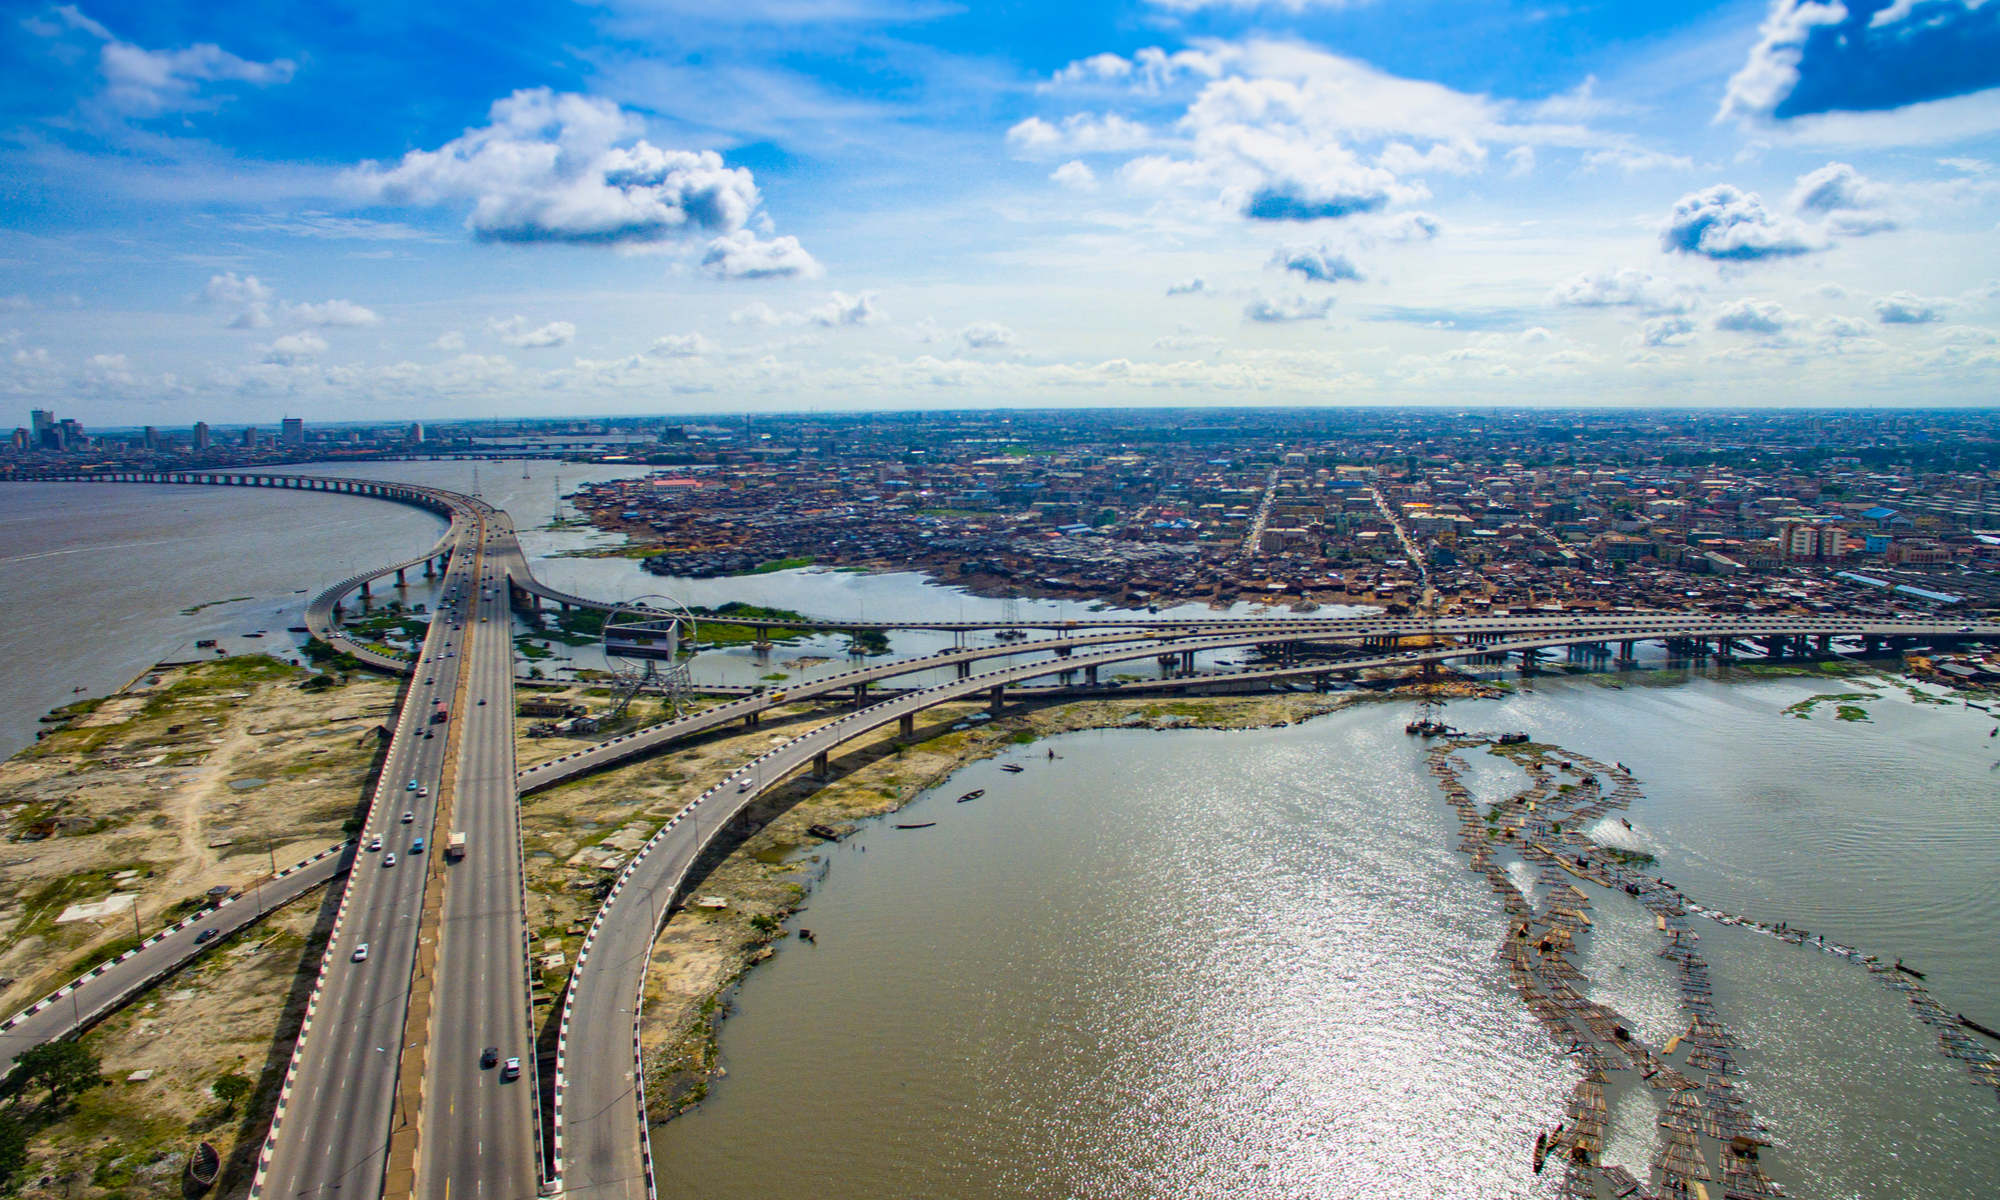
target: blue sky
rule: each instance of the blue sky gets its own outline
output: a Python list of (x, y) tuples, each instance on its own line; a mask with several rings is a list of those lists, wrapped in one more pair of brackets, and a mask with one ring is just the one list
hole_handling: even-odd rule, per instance
[(1109, 404), (1992, 404), (2000, 365), (2000, 5), (1972, 0), (1689, 0), (1675, 5), (1501, 0), (1133, 0), (1103, 4), (847, 0), (614, 0), (453, 8), (382, 3), (218, 3), (13, 5), (0, 47), (0, 389), (20, 408), (49, 406), (93, 424), (534, 414)]

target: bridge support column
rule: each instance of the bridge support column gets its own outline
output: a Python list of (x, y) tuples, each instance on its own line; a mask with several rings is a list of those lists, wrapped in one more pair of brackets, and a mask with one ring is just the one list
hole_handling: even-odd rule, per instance
[(407, 584), (405, 568), (399, 567), (395, 572), (395, 577), (397, 588), (406, 588)]
[(990, 713), (997, 715), (1003, 711), (1005, 700), (1005, 692), (1004, 685), (996, 685), (989, 690), (988, 708)]
[(1816, 652), (1820, 655), (1828, 655), (1832, 653), (1831, 647), (1832, 635), (1826, 634), (1816, 635), (1815, 644)]
[(761, 712), (751, 712), (744, 715), (744, 723), (746, 728), (756, 728), (761, 722)]
[(1085, 669), (1086, 682), (1093, 685), (1099, 682), (1099, 671), (1098, 664), (1088, 664)]
[(962, 679), (968, 678), (972, 672), (970, 662), (961, 661), (956, 664), (957, 678)]
[(1195, 673), (1195, 651), (1191, 650), (1182, 651), (1180, 662), (1181, 675), (1190, 676)]
[(825, 780), (830, 774), (829, 752), (823, 751), (814, 756), (812, 764), (812, 775), (817, 780)]
[(899, 719), (899, 736), (905, 739), (910, 739), (914, 737), (915, 729), (915, 713), (905, 713)]
[(435, 574), (433, 560), (427, 557), (424, 562), (423, 567), (423, 578), (428, 579), (433, 578)]
[(1524, 673), (1531, 672), (1540, 654), (1540, 650), (1533, 648), (1520, 650), (1520, 670)]
[(359, 594), (365, 598), (370, 597), (372, 594), (369, 580), (363, 580), (359, 589)]
[(867, 702), (868, 683), (864, 681), (854, 684), (852, 694), (852, 706), (857, 709), (864, 707)]
[(1863, 635), (1863, 644), (1864, 656), (1875, 657), (1881, 648), (1881, 639), (1873, 635)]
[(1071, 656), (1074, 648), (1068, 645), (1063, 645), (1056, 648), (1055, 652), (1055, 656), (1059, 658), (1067, 658)]

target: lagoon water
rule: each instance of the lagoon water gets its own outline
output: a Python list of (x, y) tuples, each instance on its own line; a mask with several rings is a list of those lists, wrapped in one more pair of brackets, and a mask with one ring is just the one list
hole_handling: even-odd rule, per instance
[[(701, 1108), (655, 1132), (664, 1195), (682, 1197), (1095, 1197), (1550, 1196), (1555, 1179), (1527, 1170), (1533, 1132), (1557, 1119), (1574, 1068), (1529, 1018), (1494, 961), (1502, 917), (1482, 879), (1462, 869), (1454, 824), (1393, 704), (1369, 703), (1295, 727), (1238, 733), (1115, 730), (1072, 735), (1017, 752), (1025, 773), (971, 765), (909, 811), (937, 828), (898, 832), (881, 823), (826, 854), (831, 870), (800, 919), (819, 935), (751, 973), (723, 1030), (724, 1077)], [(1985, 712), (1918, 702), (1890, 686), (1652, 671), (1626, 679), (1539, 677), (1503, 701), (1454, 703), (1449, 719), (1471, 729), (1514, 729), (1633, 769), (1648, 794), (1629, 814), (1639, 842), (1692, 898), (1732, 913), (1794, 924), (1922, 968), (1943, 1005), (2000, 1026), (2000, 756)], [(233, 650), (281, 649), (310, 591), (363, 565), (421, 550), (440, 530), (432, 515), (368, 500), (270, 491), (95, 485), (0, 485), (0, 655), (33, 668), (0, 672), (0, 749), (29, 743), (37, 714), (216, 636)], [(1981, 1197), (2000, 1193), (1999, 1104), (1938, 1053), (1899, 997), (1852, 964), (1745, 931), (1702, 926), (1721, 1005), (1745, 1047), (1743, 1087), (1776, 1136), (1775, 1174), (1800, 1197)], [(547, 529), (556, 489), (629, 469), (483, 464), (479, 490), (514, 514), (539, 572), (556, 585), (610, 598), (669, 592), (694, 605), (743, 599), (828, 616), (1005, 615), (1006, 603), (939, 588), (915, 576), (791, 572), (730, 581), (660, 581), (627, 560), (549, 557), (604, 541), (591, 531)], [(1606, 900), (1583, 964), (1599, 991), (1653, 1037), (1682, 1022), (1645, 922)], [(746, 651), (703, 658), (710, 679), (815, 671), (785, 660), (841, 651), (832, 638), (755, 659)], [(1818, 691), (1880, 690), (1865, 723), (1783, 712)], [(471, 488), (468, 464), (398, 463), (324, 469)], [(1642, 1167), (1657, 1134), (1644, 1112), (1614, 1111), (1610, 1157)], [(1518, 785), (1511, 769), (1475, 753), (1471, 785), (1487, 793)], [(1023, 610), (1086, 616), (1084, 605), (1022, 601)], [(921, 635), (897, 635), (898, 654), (936, 648)]]

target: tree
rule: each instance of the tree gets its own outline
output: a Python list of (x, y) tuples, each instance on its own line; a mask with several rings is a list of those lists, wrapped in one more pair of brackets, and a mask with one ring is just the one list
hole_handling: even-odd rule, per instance
[(239, 1073), (231, 1072), (220, 1076), (211, 1086), (211, 1091), (224, 1106), (224, 1116), (233, 1115), (238, 1104), (249, 1095), (253, 1088), (252, 1081)]
[(10, 1184), (27, 1161), (27, 1132), (19, 1120), (10, 1113), (0, 1114), (0, 1188)]
[(44, 1087), (49, 1091), (48, 1105), (59, 1105), (70, 1097), (104, 1083), (98, 1057), (77, 1041), (62, 1040), (40, 1044), (22, 1053), (7, 1083), (8, 1090), (17, 1092), (31, 1085)]

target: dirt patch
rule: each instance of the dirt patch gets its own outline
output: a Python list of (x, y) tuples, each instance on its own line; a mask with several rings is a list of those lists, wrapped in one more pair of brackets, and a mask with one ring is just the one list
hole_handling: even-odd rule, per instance
[[(211, 887), (237, 889), (337, 842), (358, 812), (381, 743), (375, 729), (390, 717), (399, 684), (367, 676), (342, 685), (260, 655), (166, 668), (150, 673), (73, 722), (59, 723), (38, 743), (0, 766), (0, 940), (0, 1009), (14, 1012), (142, 930), (148, 933), (193, 909)], [(136, 893), (136, 905), (58, 926), (66, 908), (99, 903), (118, 893)]]

